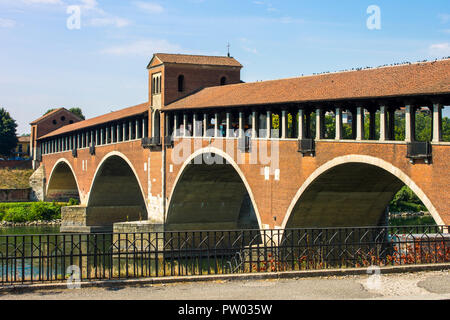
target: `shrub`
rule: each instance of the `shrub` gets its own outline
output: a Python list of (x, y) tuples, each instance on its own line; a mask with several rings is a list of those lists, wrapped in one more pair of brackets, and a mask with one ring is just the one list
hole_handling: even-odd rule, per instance
[(15, 222), (20, 223), (28, 221), (28, 210), (22, 207), (14, 207), (16, 208), (11, 208), (7, 209), (6, 213), (3, 218), (6, 221), (11, 222)]
[(65, 203), (56, 203), (38, 202), (33, 203), (4, 203), (0, 204), (0, 221), (2, 220), (12, 222), (23, 222), (27, 221), (48, 220), (60, 219), (61, 215), (61, 207), (68, 205)]
[(60, 208), (62, 207), (54, 203), (50, 203), (38, 202), (32, 204), (30, 210), (30, 219), (35, 220), (44, 220), (46, 221), (60, 218)]
[(68, 206), (75, 206), (79, 205), (79, 201), (76, 199), (70, 198), (68, 204)]

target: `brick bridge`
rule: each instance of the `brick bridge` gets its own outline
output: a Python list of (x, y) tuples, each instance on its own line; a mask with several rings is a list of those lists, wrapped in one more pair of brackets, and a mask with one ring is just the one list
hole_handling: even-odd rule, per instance
[[(149, 65), (149, 102), (83, 121), (76, 120), (42, 135), (35, 134), (33, 148), (36, 171), (31, 180), (36, 193), (48, 200), (80, 199), (81, 205), (64, 209), (62, 231), (99, 231), (111, 229), (114, 223), (140, 221), (135, 225), (168, 230), (213, 230), (247, 228), (268, 228), (362, 226), (383, 224), (388, 203), (403, 185), (409, 186), (422, 201), (438, 224), (450, 224), (449, 159), (450, 143), (442, 141), (442, 108), (450, 103), (450, 60), (318, 75), (272, 81), (245, 83), (240, 82), (241, 65), (234, 58), (160, 54), (155, 54)], [(427, 116), (433, 126), (428, 141), (416, 141), (416, 114), (421, 112)], [(32, 124), (38, 133), (40, 122), (54, 123), (62, 120), (60, 114), (54, 113)], [(404, 141), (395, 141), (394, 130), (403, 117), (405, 122)], [(336, 124), (332, 128), (329, 119)]]

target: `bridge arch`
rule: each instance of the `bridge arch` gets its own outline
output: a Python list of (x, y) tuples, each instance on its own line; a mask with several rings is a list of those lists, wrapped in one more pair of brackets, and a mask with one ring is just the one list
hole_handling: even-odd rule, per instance
[[(419, 186), (404, 172), (390, 163), (376, 157), (361, 155), (348, 155), (338, 157), (326, 163), (314, 171), (303, 184), (297, 192), (288, 209), (282, 224), (282, 228), (301, 227), (323, 227), (363, 225), (365, 220), (366, 225), (374, 225), (377, 212), (379, 217), (402, 185), (407, 185), (419, 198), (427, 208), (437, 224), (445, 224), (430, 200)], [(365, 192), (372, 193), (372, 201), (363, 201), (356, 203), (356, 197), (349, 199), (333, 197), (344, 191), (342, 183), (346, 173), (353, 172), (357, 177), (360, 172), (358, 181), (354, 180), (353, 192), (358, 193), (363, 197)], [(352, 209), (362, 214), (367, 212), (367, 216), (352, 217), (350, 212), (343, 213), (341, 208), (336, 208), (336, 205), (351, 206), (356, 204), (360, 206)], [(354, 189), (369, 183), (365, 179), (373, 174), (377, 177), (376, 184), (372, 190)], [(347, 214), (346, 218), (356, 218), (346, 224), (342, 219), (335, 219), (340, 214)], [(312, 198), (314, 194), (322, 194), (322, 198)], [(332, 208), (336, 211), (323, 212)], [(305, 216), (305, 212), (309, 212), (309, 216)], [(330, 187), (324, 187), (325, 183)], [(311, 207), (314, 202), (315, 206)], [(352, 179), (347, 177), (349, 181)]]
[[(166, 230), (220, 230), (237, 229), (241, 228), (248, 229), (261, 229), (262, 227), (260, 215), (250, 186), (243, 172), (233, 158), (222, 150), (214, 147), (207, 147), (195, 151), (185, 161), (179, 171), (170, 194), (166, 216)], [(223, 164), (195, 164), (197, 159), (208, 154), (214, 154), (216, 159), (223, 159)]]
[(104, 156), (98, 165), (92, 180), (89, 193), (87, 197), (87, 206), (89, 210), (90, 219), (94, 221), (92, 224), (97, 225), (111, 225), (116, 222), (147, 220), (148, 214), (145, 198), (142, 186), (136, 171), (130, 160), (123, 154), (117, 151), (113, 151)]
[(48, 183), (46, 187), (46, 199), (48, 200), (66, 202), (71, 198), (75, 199), (80, 200), (80, 189), (78, 184), (78, 180), (72, 166), (69, 161), (64, 158), (60, 158), (54, 165), (50, 174)]

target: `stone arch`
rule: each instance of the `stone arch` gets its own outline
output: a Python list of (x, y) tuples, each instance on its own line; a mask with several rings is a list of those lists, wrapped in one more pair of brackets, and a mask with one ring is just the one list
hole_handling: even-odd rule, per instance
[(57, 161), (53, 167), (49, 177), (48, 183), (46, 187), (46, 199), (53, 201), (57, 201), (66, 202), (72, 198), (80, 201), (80, 194), (79, 190), (78, 180), (72, 166), (69, 161), (64, 158), (62, 158)]
[(132, 164), (126, 156), (119, 152), (115, 151), (107, 154), (100, 162), (93, 177), (87, 198), (87, 206), (89, 211), (90, 225), (101, 226), (109, 226), (117, 222), (134, 221), (147, 220), (148, 216), (147, 208), (143, 189), (138, 176)]
[[(445, 224), (430, 200), (417, 184), (406, 174), (398, 168), (391, 164), (381, 159), (374, 157), (362, 155), (345, 155), (347, 156), (338, 157), (326, 163), (313, 172), (303, 184), (296, 194), (289, 207), (282, 224), (283, 229), (288, 228), (292, 226), (296, 227), (296, 223), (292, 223), (296, 213), (301, 215), (302, 211), (301, 206), (307, 207), (307, 202), (316, 201), (316, 203), (324, 203), (325, 198), (312, 200), (307, 198), (309, 192), (313, 193), (312, 188), (321, 188), (316, 184), (327, 180), (331, 187), (327, 189), (321, 189), (322, 196), (329, 196), (327, 203), (328, 208), (332, 207), (332, 203), (338, 204), (338, 199), (332, 198), (333, 192), (333, 182), (338, 180), (333, 180), (332, 175), (335, 174), (338, 179), (342, 179), (343, 171), (357, 170), (364, 172), (368, 175), (380, 175), (377, 180), (391, 179), (383, 183), (379, 184), (371, 190), (360, 189), (354, 191), (362, 194), (365, 192), (379, 193), (379, 198), (359, 210), (362, 212), (370, 206), (375, 215), (381, 206), (385, 208), (396, 192), (395, 190), (398, 185), (397, 192), (402, 185), (406, 185), (415, 193), (428, 209), (433, 217), (437, 224)], [(306, 227), (312, 226), (311, 223), (317, 222), (318, 217), (315, 219), (302, 219)], [(367, 221), (372, 225), (376, 216), (371, 217), (359, 217), (360, 221)], [(340, 226), (353, 226), (354, 224), (343, 225), (342, 220), (332, 225), (327, 225), (327, 227)], [(322, 222), (328, 223), (333, 219), (331, 215), (336, 215), (336, 211), (327, 218), (323, 217)], [(323, 223), (318, 223), (317, 227), (326, 227)], [(325, 208), (326, 206), (322, 204), (318, 210)], [(343, 204), (345, 199), (340, 199)], [(317, 190), (313, 191), (317, 194)], [(382, 211), (378, 213), (381, 215)]]
[[(242, 171), (230, 155), (219, 149), (212, 147), (198, 149), (187, 158), (180, 169), (176, 178), (169, 198), (165, 221), (167, 230), (192, 229), (206, 230), (237, 229), (241, 227), (245, 229), (261, 229), (262, 227), (260, 215), (251, 189)], [(215, 154), (216, 158), (223, 158), (223, 164), (214, 164), (209, 166), (205, 164), (191, 164), (195, 159), (206, 154)], [(195, 192), (183, 193), (183, 189), (189, 187), (182, 182), (186, 179), (196, 185)], [(186, 213), (188, 206), (198, 215), (193, 218)], [(230, 194), (228, 198), (224, 199), (223, 195), (232, 189), (235, 197)], [(223, 206), (226, 201), (233, 209), (227, 208), (220, 210), (219, 206)], [(208, 220), (208, 213), (213, 212), (217, 209), (215, 217)], [(182, 200), (185, 200), (182, 207), (184, 213), (176, 208)], [(201, 190), (208, 188), (207, 198), (201, 194)], [(231, 212), (230, 217), (225, 217), (225, 211)], [(221, 218), (225, 219), (221, 222), (213, 223)], [(186, 194), (184, 198), (179, 195)], [(199, 220), (207, 222), (203, 223)]]

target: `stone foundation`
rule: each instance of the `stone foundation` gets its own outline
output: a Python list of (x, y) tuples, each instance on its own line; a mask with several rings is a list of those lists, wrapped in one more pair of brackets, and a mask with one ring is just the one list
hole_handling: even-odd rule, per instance
[(32, 175), (29, 180), (31, 189), (32, 189), (30, 195), (30, 200), (35, 201), (44, 201), (45, 199), (45, 188), (46, 182), (45, 173), (45, 169), (44, 165), (41, 165)]
[(144, 216), (145, 208), (138, 206), (123, 206), (119, 207), (115, 206), (107, 207), (96, 207), (74, 206), (64, 207), (61, 210), (62, 221), (61, 228), (61, 232), (112, 232), (114, 223), (123, 222), (127, 220), (139, 220)]

